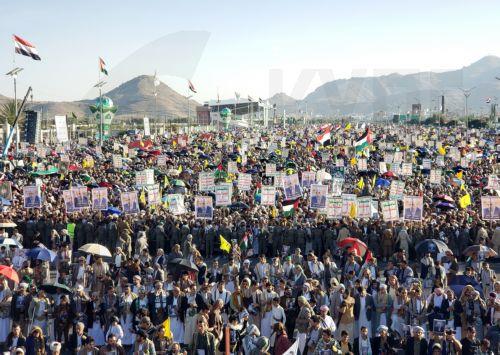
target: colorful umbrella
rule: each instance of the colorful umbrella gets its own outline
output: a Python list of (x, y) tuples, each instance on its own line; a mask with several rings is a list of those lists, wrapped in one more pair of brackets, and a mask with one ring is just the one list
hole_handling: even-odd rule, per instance
[(356, 238), (350, 237), (344, 239), (337, 243), (340, 248), (345, 248), (347, 247), (352, 249), (356, 251), (358, 256), (364, 257), (364, 256), (368, 250), (368, 248), (366, 244), (360, 240)]
[(463, 251), (463, 255), (469, 256), (474, 253), (484, 255), (485, 258), (488, 258), (497, 256), (497, 252), (496, 252), (492, 249), (490, 247), (483, 245), (473, 245), (468, 247)]
[(54, 261), (56, 257), (56, 253), (44, 247), (35, 247), (37, 248), (30, 249), (26, 254), (26, 256), (32, 259), (34, 259), (53, 262)]
[(434, 239), (427, 239), (418, 243), (415, 248), (417, 253), (421, 255), (424, 254), (429, 253), (434, 254), (443, 253), (446, 251), (450, 250), (447, 244), (440, 240)]
[(19, 277), (17, 273), (11, 266), (1, 265), (0, 266), (0, 274), (5, 276), (7, 278), (15, 282), (15, 283), (19, 283)]

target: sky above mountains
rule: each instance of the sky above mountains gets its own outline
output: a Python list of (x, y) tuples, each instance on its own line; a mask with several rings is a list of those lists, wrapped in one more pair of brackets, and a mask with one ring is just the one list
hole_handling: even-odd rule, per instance
[[(354, 2), (320, 0), (290, 1), (285, 0), (241, 2), (224, 0), (158, 1), (107, 1), (19, 0), (14, 2), (1, 1), (0, 42), (0, 66), (5, 74), (13, 65), (25, 67), (18, 80), (20, 94), (31, 84), (34, 90), (35, 100), (76, 100), (97, 95), (91, 88), (98, 81), (97, 57), (102, 56), (107, 63), (110, 74), (108, 89), (139, 74), (153, 75), (156, 69), (161, 79), (181, 94), (187, 94), (186, 79), (191, 79), (198, 91), (194, 98), (199, 102), (213, 98), (219, 94), (221, 98), (233, 97), (237, 90), (243, 96), (269, 97), (278, 92), (284, 92), (300, 100), (326, 81), (354, 76), (375, 76), (396, 72), (403, 74), (425, 71), (442, 71), (461, 68), (487, 55), (500, 55), (500, 47), (495, 39), (500, 27), (497, 17), (500, 9), (500, 3), (493, 1), (476, 2), (457, 0), (407, 2), (362, 0)], [(42, 61), (38, 62), (13, 54), (14, 49), (11, 37), (14, 33), (34, 43), (38, 48)], [(0, 94), (12, 96), (13, 87), (11, 79), (3, 75), (0, 79)], [(131, 60), (132, 54), (147, 48), (140, 60)], [(173, 41), (167, 36), (181, 32), (180, 37)], [(162, 41), (170, 41), (167, 46), (154, 46)], [(128, 71), (130, 76), (122, 77)]]

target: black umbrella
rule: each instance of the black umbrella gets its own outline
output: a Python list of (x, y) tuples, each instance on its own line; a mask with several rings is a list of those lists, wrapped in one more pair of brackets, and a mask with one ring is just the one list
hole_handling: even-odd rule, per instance
[(188, 271), (193, 271), (197, 272), (198, 270), (197, 266), (191, 261), (187, 259), (179, 258), (175, 258), (168, 262), (168, 264), (175, 265), (175, 266), (185, 270)]
[(67, 294), (71, 294), (72, 290), (67, 286), (63, 284), (61, 284), (57, 282), (52, 282), (54, 283), (49, 283), (41, 285), (39, 288), (45, 291), (46, 293), (51, 294), (56, 294), (58, 290), (63, 293)]
[(423, 255), (421, 254), (429, 253), (434, 254), (443, 253), (446, 251), (450, 250), (447, 244), (440, 240), (434, 239), (427, 239), (420, 242), (416, 245), (415, 249), (417, 253)]

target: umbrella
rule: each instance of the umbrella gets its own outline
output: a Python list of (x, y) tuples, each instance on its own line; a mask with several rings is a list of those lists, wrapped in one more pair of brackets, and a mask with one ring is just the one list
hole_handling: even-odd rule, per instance
[(56, 257), (56, 253), (44, 247), (37, 247), (29, 250), (26, 254), (26, 256), (32, 259), (34, 259), (46, 261), (54, 261)]
[(421, 254), (430, 253), (432, 254), (443, 253), (446, 251), (450, 250), (447, 244), (440, 240), (434, 239), (427, 239), (418, 243), (415, 248), (417, 253)]
[(175, 258), (168, 262), (168, 264), (175, 265), (183, 269), (185, 269), (188, 271), (193, 271), (197, 272), (198, 270), (197, 266), (191, 261), (187, 259), (179, 258)]
[(390, 186), (390, 181), (386, 179), (380, 178), (379, 177), (376, 181), (376, 186), (379, 186), (386, 187)]
[(3, 198), (5, 197), (0, 197), (0, 204), (3, 206), (11, 206), (11, 201), (7, 199)]
[(17, 224), (11, 221), (3, 221), (1, 222), (0, 223), (0, 228), (12, 228), (17, 227)]
[(394, 178), (397, 176), (393, 173), (395, 172), (389, 171), (387, 172), (386, 172), (383, 174), (381, 175), (385, 178)]
[(120, 215), (122, 213), (117, 207), (109, 206), (107, 210), (105, 210), (105, 213), (110, 214)]
[(0, 245), (7, 246), (14, 246), (16, 247), (21, 248), (23, 247), (21, 243), (20, 243), (16, 240), (12, 238), (4, 238), (0, 244)]
[(185, 187), (186, 185), (184, 181), (178, 179), (174, 179), (176, 180), (173, 180), (172, 185), (174, 186), (181, 187)]
[(451, 196), (443, 194), (441, 194), (434, 197), (433, 196), (433, 200), (441, 200), (446, 201), (452, 203), (454, 203), (455, 202), (453, 198)]
[(479, 292), (480, 292), (481, 297), (483, 297), (483, 291), (481, 286), (477, 280), (476, 280), (472, 277), (465, 275), (457, 275), (451, 279), (448, 287), (454, 292), (457, 298), (459, 298), (461, 294), (464, 287), (468, 285), (475, 287), (473, 288)]
[(455, 209), (457, 208), (454, 203), (452, 203), (444, 201), (440, 201), (435, 204), (435, 207), (441, 209)]
[(357, 255), (363, 257), (366, 253), (368, 250), (368, 248), (366, 244), (360, 240), (356, 238), (349, 237), (344, 239), (337, 243), (340, 248), (350, 247), (352, 249), (357, 251)]
[(78, 250), (89, 254), (98, 255), (96, 256), (110, 257), (112, 256), (109, 250), (105, 246), (95, 243), (88, 243), (79, 248)]
[(487, 246), (483, 245), (474, 245), (467, 248), (463, 251), (463, 255), (469, 256), (474, 253), (479, 254), (477, 255), (482, 254), (486, 258), (497, 256), (497, 252), (494, 251), (494, 250)]
[(0, 265), (0, 274), (5, 276), (7, 278), (15, 282), (15, 283), (19, 283), (19, 277), (17, 273), (12, 267), (4, 265)]
[(235, 202), (228, 207), (231, 209), (235, 209), (246, 210), (250, 208), (248, 205), (243, 202)]
[(47, 283), (40, 286), (39, 288), (49, 294), (56, 294), (58, 289), (59, 290), (63, 293), (67, 294), (71, 294), (72, 290), (67, 286), (63, 284), (61, 284), (57, 282), (52, 282), (54, 283)]

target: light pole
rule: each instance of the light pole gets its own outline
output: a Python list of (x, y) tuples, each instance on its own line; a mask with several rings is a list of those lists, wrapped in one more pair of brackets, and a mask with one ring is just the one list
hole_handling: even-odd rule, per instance
[(155, 118), (154, 120), (155, 122), (155, 133), (157, 136), (159, 131), (158, 124), (157, 105), (157, 97), (158, 93), (157, 88), (160, 84), (160, 82), (158, 78), (157, 77), (156, 70), (155, 73), (153, 82), (154, 90), (153, 92), (155, 101), (154, 111), (155, 110), (154, 114)]
[(189, 95), (188, 97), (187, 95), (187, 99), (188, 115), (188, 131), (190, 134), (191, 130), (191, 126), (190, 111), (190, 104), (189, 100), (193, 97), (193, 95)]
[(469, 121), (468, 116), (468, 99), (471, 95), (472, 91), (473, 90), (477, 87), (473, 87), (469, 89), (465, 89), (461, 88), (459, 89), (463, 92), (465, 100), (465, 106), (464, 110), (466, 123), (466, 135), (468, 138), (468, 125)]
[[(14, 86), (14, 95), (15, 113), (16, 118), (18, 113), (17, 92), (17, 78), (18, 74), (25, 68), (17, 67), (5, 74), (12, 77)], [(19, 142), (17, 124), (14, 128), (16, 133), (16, 152)]]
[(100, 134), (100, 145), (102, 148), (103, 142), (103, 138), (104, 134), (103, 129), (103, 110), (102, 91), (102, 87), (107, 83), (104, 81), (99, 81), (98, 83), (93, 86), (99, 89), (100, 114), (100, 130), (99, 128)]

